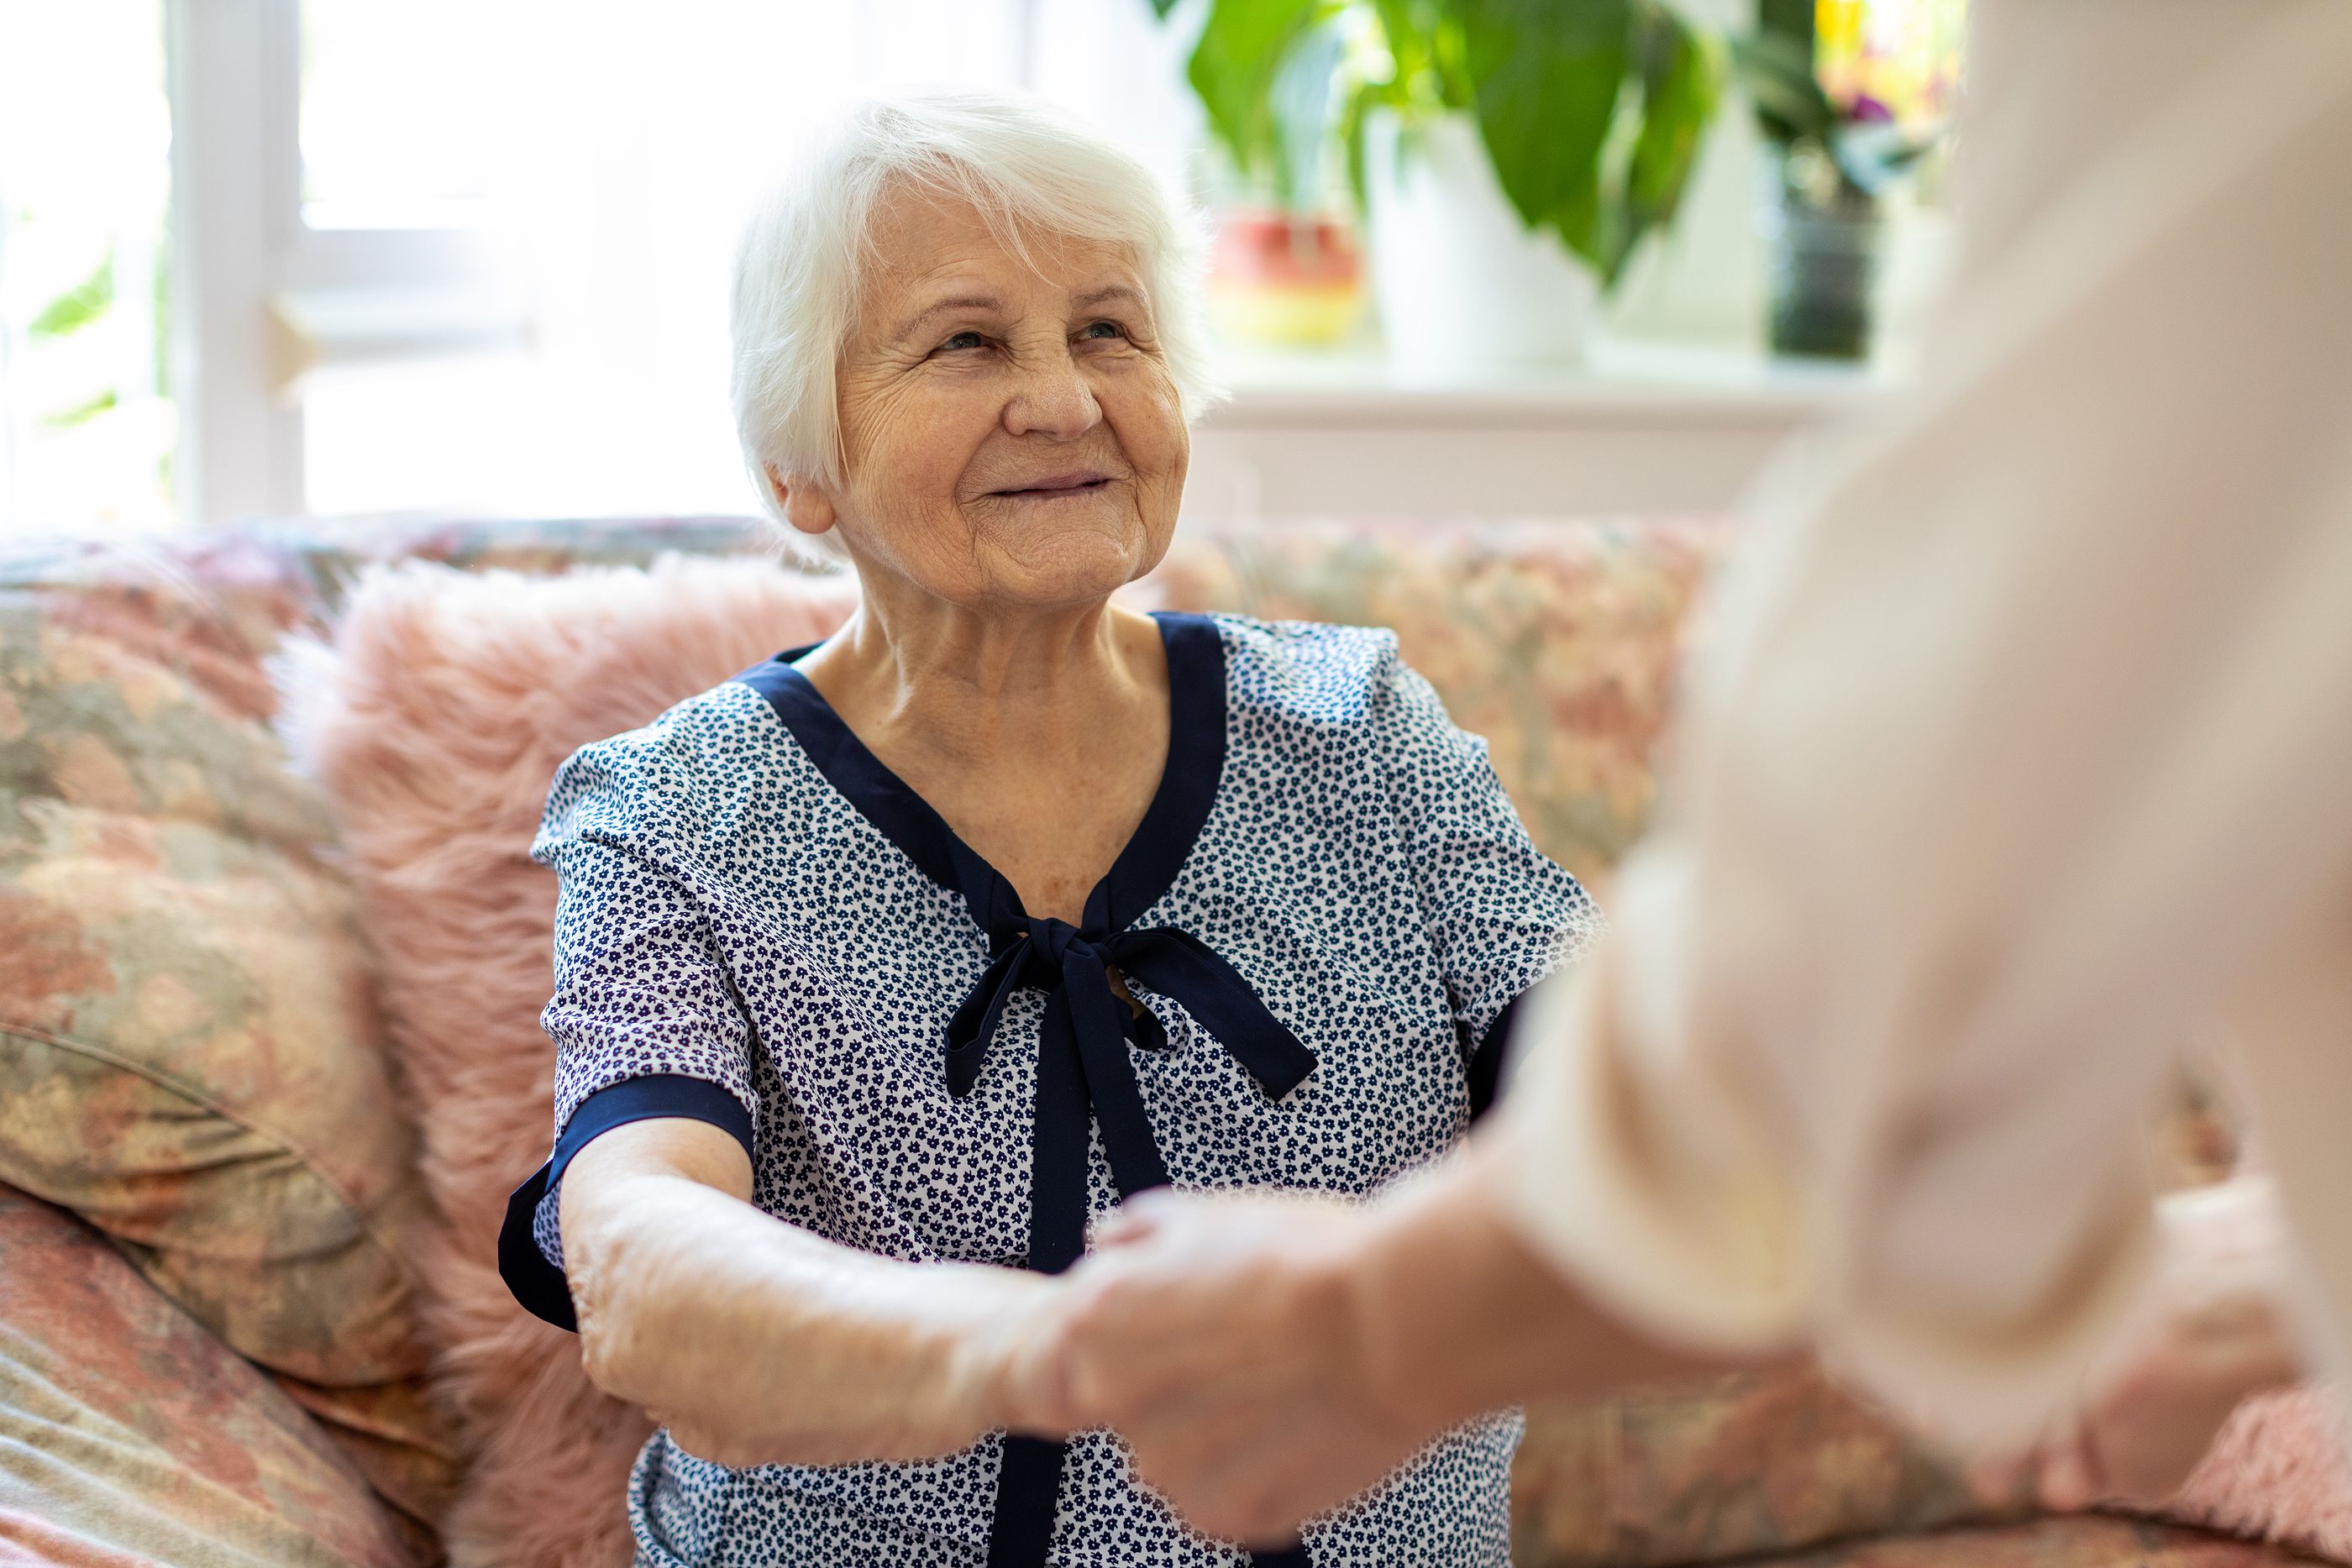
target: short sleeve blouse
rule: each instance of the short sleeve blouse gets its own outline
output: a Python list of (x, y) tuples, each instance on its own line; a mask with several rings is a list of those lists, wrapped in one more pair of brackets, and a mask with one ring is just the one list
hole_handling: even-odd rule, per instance
[[(500, 1243), (501, 1270), (526, 1307), (571, 1327), (554, 1192), (572, 1154), (603, 1130), (646, 1116), (690, 1115), (725, 1127), (751, 1156), (755, 1206), (777, 1218), (887, 1258), (1060, 1268), (1078, 1254), (1087, 1221), (1143, 1186), (1291, 1187), (1362, 1196), (1451, 1146), (1488, 1095), (1511, 1008), (1538, 977), (1574, 957), (1600, 925), (1584, 890), (1530, 842), (1475, 737), (1456, 728), (1386, 631), (1163, 613), (1171, 699), (1170, 757), (1155, 800), (1076, 927), (1027, 917), (1012, 888), (859, 742), (784, 653), (671, 708), (646, 727), (582, 747), (558, 770), (531, 854), (559, 873), (554, 990), (541, 1020), (557, 1051), (552, 1157), (516, 1195)], [(637, 1460), (628, 1500), (642, 1563), (1170, 1564), (1243, 1563), (1249, 1554), (1195, 1535), (1134, 1479), (1113, 1437), (1086, 1433), (1065, 1447), (997, 1434), (940, 1461), (724, 1470), (655, 1435)], [(1433, 1567), (1507, 1563), (1507, 1472), (1519, 1422), (1507, 1414), (1446, 1434), (1375, 1490), (1307, 1529), (1302, 1551), (1255, 1561)], [(1115, 965), (1145, 1012), (1104, 1011), (1097, 977)]]

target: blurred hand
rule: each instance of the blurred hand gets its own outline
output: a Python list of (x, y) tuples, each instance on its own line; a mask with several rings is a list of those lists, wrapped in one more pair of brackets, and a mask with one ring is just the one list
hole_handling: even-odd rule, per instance
[(2085, 1400), (2022, 1451), (1987, 1456), (1970, 1467), (1971, 1487), (1989, 1503), (2024, 1501), (2063, 1512), (2106, 1503), (2150, 1509), (2179, 1491), (2238, 1405), (2249, 1396), (2292, 1382), (2299, 1375), (2298, 1358), (2284, 1304), (2284, 1233), (2265, 1182), (2242, 1177), (2219, 1187), (2174, 1195), (2160, 1207), (2160, 1263), (2151, 1285), (2151, 1307), (2095, 1373)]
[(1290, 1194), (1179, 1195), (1158, 1191), (1130, 1201), (1097, 1230), (1097, 1250), (1068, 1274), (1057, 1333), (1038, 1341), (1016, 1375), (1017, 1395), (1054, 1433), (1111, 1427), (1129, 1443), (1139, 1475), (1197, 1528), (1214, 1536), (1264, 1545), (1286, 1540), (1304, 1519), (1338, 1504), (1375, 1482), (1439, 1427), (1384, 1401), (1368, 1348), (1358, 1276), (1370, 1224), (1362, 1211), (1336, 1200)]
[(1362, 1205), (1299, 1194), (1144, 1195), (1106, 1223), (1052, 1310), (1058, 1322), (1014, 1361), (1013, 1404), (1028, 1406), (1044, 1433), (1110, 1427), (1128, 1441), (1139, 1476), (1200, 1530), (1244, 1543), (1272, 1544), (1374, 1484), (1435, 1436), (1478, 1415), (1532, 1397), (1590, 1398), (1642, 1385), (1717, 1375), (1730, 1364), (1657, 1343), (1604, 1312), (1534, 1253), (1504, 1213), (1507, 1155), (1495, 1140), (1474, 1138), (1468, 1148)]

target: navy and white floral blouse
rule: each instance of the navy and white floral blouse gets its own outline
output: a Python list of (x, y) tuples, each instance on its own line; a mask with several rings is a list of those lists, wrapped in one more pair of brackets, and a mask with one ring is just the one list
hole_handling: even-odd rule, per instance
[[(1165, 613), (1172, 733), (1156, 799), (1075, 927), (1025, 915), (1011, 887), (856, 738), (784, 653), (673, 707), (645, 727), (580, 748), (558, 771), (532, 855), (560, 872), (553, 994), (541, 1020), (557, 1048), (554, 1156), (516, 1196), (499, 1247), (502, 1270), (525, 1306), (571, 1327), (553, 1194), (565, 1163), (597, 1133), (645, 1116), (698, 1116), (730, 1131), (751, 1154), (759, 1208), (837, 1241), (904, 1260), (971, 1260), (1058, 1270), (1079, 1256), (1087, 1220), (1143, 1186), (1283, 1186), (1364, 1195), (1450, 1146), (1488, 1095), (1509, 1009), (1538, 977), (1573, 957), (1599, 925), (1585, 892), (1530, 843), (1475, 737), (1458, 730), (1384, 631)], [(1114, 1437), (1087, 1433), (1066, 1446), (998, 1435), (940, 1461), (730, 1470), (691, 1457), (656, 1432), (636, 1462), (627, 1500), (641, 1563), (1153, 1568), (1251, 1561), (1192, 1532), (1134, 1480)], [(1444, 1568), (1507, 1563), (1507, 1468), (1520, 1428), (1515, 1413), (1459, 1428), (1266, 1563)], [(1145, 1014), (1114, 999), (1105, 969), (1121, 973)]]

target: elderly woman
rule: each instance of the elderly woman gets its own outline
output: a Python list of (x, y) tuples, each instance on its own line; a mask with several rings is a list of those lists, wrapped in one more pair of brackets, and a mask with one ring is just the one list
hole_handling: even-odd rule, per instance
[[(1597, 918), (1575, 881), (1533, 849), (1485, 758), (1380, 631), (1127, 611), (1108, 601), (1167, 550), (1187, 467), (1189, 419), (1206, 399), (1185, 231), (1139, 162), (1028, 101), (959, 95), (861, 110), (751, 225), (737, 270), (735, 400), (745, 453), (779, 520), (856, 564), (860, 609), (824, 644), (788, 650), (564, 763), (532, 852), (560, 873), (555, 992), (541, 1019), (557, 1049), (554, 1153), (510, 1208), (500, 1264), (527, 1307), (578, 1332), (591, 1377), (656, 1417), (627, 1498), (642, 1564), (1194, 1564), (1252, 1560), (1197, 1535), (1135, 1480), (1115, 1435), (1034, 1437), (1015, 1364), (1053, 1353), (1056, 1281), (1120, 1197), (1160, 1186), (1296, 1187), (1360, 1196), (1448, 1149), (1485, 1098), (1514, 999), (1576, 949)], [(1519, 1426), (1509, 1415), (1464, 1427), (1265, 1562), (1454, 1565), (1507, 1561), (1507, 1468)]]

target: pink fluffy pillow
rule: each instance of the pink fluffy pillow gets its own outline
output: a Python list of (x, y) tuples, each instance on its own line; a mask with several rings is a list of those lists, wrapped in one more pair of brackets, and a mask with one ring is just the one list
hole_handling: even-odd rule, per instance
[(2172, 1517), (2241, 1536), (2272, 1542), (2331, 1561), (2352, 1562), (2352, 1469), (2345, 1449), (2339, 1393), (2324, 1385), (2305, 1385), (2252, 1397), (2239, 1406), (2188, 1482), (2164, 1511)]
[(438, 1389), (458, 1419), (473, 1461), (468, 1483), (443, 1527), (453, 1562), (513, 1568), (616, 1568), (632, 1555), (623, 1500), (627, 1469), (650, 1424), (593, 1389), (580, 1368), (575, 1338), (531, 1318), (514, 1303), (495, 1269), (495, 1240), (508, 1193), (543, 1159), (551, 1134), (552, 1051), (536, 1020), (550, 991), (555, 878), (527, 856), (554, 768), (577, 746), (634, 727), (772, 653), (826, 635), (855, 602), (849, 581), (795, 574), (761, 559), (663, 557), (647, 569), (590, 569), (546, 579), (408, 562), (372, 570), (354, 588), (332, 643), (291, 643), (276, 661), (289, 747), (331, 797), (367, 933), (380, 953), (392, 1050), (423, 1137), (423, 1174), (441, 1218), (419, 1260)]

